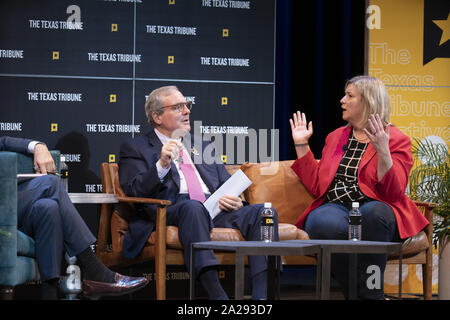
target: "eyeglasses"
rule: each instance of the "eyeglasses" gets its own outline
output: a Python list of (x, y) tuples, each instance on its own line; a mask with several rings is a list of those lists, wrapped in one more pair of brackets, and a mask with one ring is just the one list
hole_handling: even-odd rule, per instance
[(162, 108), (169, 108), (174, 111), (180, 112), (181, 113), (184, 109), (184, 107), (187, 107), (188, 110), (191, 110), (192, 108), (192, 101), (187, 101), (187, 102), (175, 104), (173, 105), (165, 106)]

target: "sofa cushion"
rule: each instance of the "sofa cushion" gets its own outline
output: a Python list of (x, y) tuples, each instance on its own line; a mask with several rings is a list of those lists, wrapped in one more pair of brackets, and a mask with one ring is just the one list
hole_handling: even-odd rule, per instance
[(308, 240), (310, 239), (308, 233), (301, 229), (297, 229), (297, 233), (296, 238), (298, 240)]
[(35, 257), (35, 240), (20, 231), (17, 230), (17, 256)]
[[(114, 233), (112, 238), (117, 239), (117, 243), (113, 243), (113, 248), (122, 248), (123, 238), (128, 227), (128, 222), (114, 211), (111, 221), (112, 231)], [(210, 234), (212, 241), (243, 241), (245, 240), (239, 230), (230, 228), (213, 228)], [(308, 235), (303, 230), (299, 230), (296, 226), (284, 223), (279, 223), (279, 237), (281, 241), (287, 240), (304, 239), (308, 239)], [(175, 226), (167, 226), (166, 231), (166, 239), (167, 247), (173, 249), (183, 249), (178, 236), (178, 228)], [(156, 241), (156, 235), (153, 231), (147, 241), (147, 245), (154, 245)]]
[(283, 223), (279, 223), (278, 227), (279, 235), (279, 239), (280, 241), (291, 240), (296, 240), (297, 238), (297, 232), (298, 228), (295, 226), (291, 224)]
[[(419, 233), (413, 236), (408, 238), (403, 242), (402, 247), (402, 258), (406, 258), (411, 257), (417, 254), (422, 252), (428, 248), (429, 248), (429, 242), (427, 236), (424, 231), (420, 231)], [(388, 256), (389, 260), (400, 258), (397, 253), (393, 253)]]
[[(243, 241), (245, 240), (239, 230), (230, 228), (212, 228), (210, 235), (212, 241)], [(279, 223), (279, 237), (281, 241), (287, 240), (304, 239), (304, 235), (308, 236), (304, 231), (300, 230), (303, 234), (299, 236), (298, 230), (299, 230), (296, 226), (289, 224), (283, 223)], [(178, 228), (174, 226), (167, 226), (166, 233), (166, 239), (167, 247), (174, 249), (181, 249), (183, 248), (179, 240), (178, 233)], [(151, 245), (155, 244), (156, 237), (154, 231), (150, 236), (147, 242)]]
[[(212, 228), (210, 235), (212, 241), (243, 241), (244, 239), (239, 230), (234, 229), (230, 228)], [(167, 226), (166, 231), (166, 243), (168, 248), (175, 249), (184, 249), (179, 239), (178, 234), (178, 227), (174, 226)], [(154, 231), (148, 239), (147, 242), (148, 245), (154, 245), (156, 241), (156, 236)]]
[(246, 200), (252, 204), (271, 202), (273, 207), (277, 210), (279, 223), (286, 223), (295, 224), (303, 211), (306, 209), (313, 200), (313, 198), (300, 181), (291, 168), (293, 161), (288, 161), (257, 163), (244, 163), (241, 167), (241, 169), (253, 183), (244, 193)]

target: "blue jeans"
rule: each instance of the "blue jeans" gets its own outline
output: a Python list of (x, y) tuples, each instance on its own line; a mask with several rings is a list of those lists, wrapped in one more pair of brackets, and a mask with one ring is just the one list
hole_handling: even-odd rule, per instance
[[(327, 203), (312, 211), (308, 214), (305, 224), (305, 230), (309, 235), (311, 239), (348, 239), (348, 216), (349, 210), (346, 206), (335, 203)], [(362, 240), (381, 241), (400, 241), (395, 216), (393, 210), (387, 205), (378, 201), (370, 201), (361, 205), (360, 209), (362, 216)], [(383, 290), (384, 274), (387, 259), (387, 254), (359, 254), (357, 258), (358, 263), (357, 292), (360, 299), (384, 299), (384, 294)], [(344, 295), (348, 296), (348, 254), (332, 254), (331, 270), (332, 275), (338, 282), (342, 286)], [(371, 265), (376, 265), (380, 268), (381, 278), (380, 280), (381, 288), (369, 288), (367, 284), (367, 278), (373, 274), (366, 269)]]

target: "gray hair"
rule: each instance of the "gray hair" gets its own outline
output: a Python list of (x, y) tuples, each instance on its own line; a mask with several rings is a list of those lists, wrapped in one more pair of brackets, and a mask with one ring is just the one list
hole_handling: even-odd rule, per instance
[(169, 95), (172, 91), (179, 91), (176, 86), (163, 86), (152, 91), (149, 95), (146, 101), (145, 106), (145, 111), (149, 124), (153, 126), (153, 127), (157, 127), (157, 124), (153, 121), (152, 113), (155, 113), (159, 115), (164, 112), (164, 107), (162, 97)]
[(371, 114), (379, 114), (380, 117), (384, 125), (390, 124), (390, 113), (391, 111), (389, 95), (382, 81), (375, 77), (369, 76), (356, 76), (346, 82), (345, 89), (350, 83), (356, 86), (361, 96), (361, 100), (363, 105), (363, 123), (365, 127), (368, 119)]

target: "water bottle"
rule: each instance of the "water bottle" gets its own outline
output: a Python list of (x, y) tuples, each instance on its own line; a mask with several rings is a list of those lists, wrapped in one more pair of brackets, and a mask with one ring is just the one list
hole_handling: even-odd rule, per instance
[(78, 258), (69, 256), (66, 251), (65, 257), (68, 267), (66, 268), (66, 272), (67, 276), (63, 277), (62, 278), (59, 284), (59, 288), (61, 292), (65, 294), (65, 300), (78, 300), (78, 294), (82, 292), (81, 278), (81, 274), (80, 267), (76, 263)]
[(359, 209), (359, 203), (357, 202), (352, 202), (352, 208), (350, 212), (349, 213), (349, 240), (358, 241), (362, 240), (361, 239), (361, 219), (362, 221), (361, 213)]
[(61, 182), (65, 191), (68, 192), (68, 175), (69, 175), (67, 163), (66, 165), (65, 160), (65, 156), (61, 155), (60, 158), (60, 172)]
[(266, 202), (265, 204), (264, 202), (264, 209), (262, 213), (261, 230), (261, 241), (267, 242), (271, 242), (273, 241), (274, 229), (274, 215), (272, 210), (272, 206), (270, 202)]

